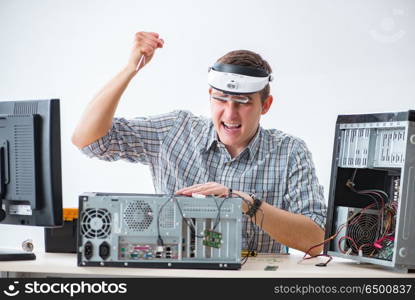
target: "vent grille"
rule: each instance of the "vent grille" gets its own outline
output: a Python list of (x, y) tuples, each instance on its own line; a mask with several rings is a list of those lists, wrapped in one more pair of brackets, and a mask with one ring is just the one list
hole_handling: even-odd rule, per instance
[(22, 195), (29, 195), (33, 193), (34, 182), (35, 178), (34, 177), (35, 173), (34, 168), (34, 143), (32, 131), (32, 127), (29, 125), (14, 125), (14, 139), (15, 141), (13, 150), (15, 154), (16, 172), (16, 194), (21, 196)]
[(109, 236), (111, 232), (111, 215), (107, 209), (101, 209), (89, 208), (85, 210), (81, 219), (81, 233), (83, 237), (88, 238), (96, 238), (103, 239)]
[[(182, 210), (186, 213), (196, 213), (194, 212), (201, 213), (217, 213), (218, 211), (218, 207), (215, 205), (207, 205), (203, 206), (185, 206)], [(231, 208), (227, 205), (223, 205), (220, 210), (222, 214), (223, 213), (231, 213)]]
[(129, 229), (133, 231), (145, 231), (149, 228), (152, 223), (153, 219), (153, 212), (149, 204), (142, 200), (137, 200), (139, 201), (129, 202), (124, 212), (124, 220)]
[(170, 202), (164, 206), (161, 211), (160, 216), (160, 227), (164, 229), (174, 229), (175, 227), (175, 216), (176, 212), (174, 202)]
[(17, 115), (25, 115), (36, 114), (38, 110), (38, 103), (36, 102), (31, 103), (25, 102), (16, 102), (14, 106), (14, 114)]

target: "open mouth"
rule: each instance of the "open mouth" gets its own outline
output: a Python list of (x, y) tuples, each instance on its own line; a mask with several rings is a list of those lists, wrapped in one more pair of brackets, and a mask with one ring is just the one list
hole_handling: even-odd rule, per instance
[(231, 123), (221, 122), (221, 124), (226, 128), (224, 129), (232, 130), (236, 130), (240, 128), (241, 128), (241, 124), (235, 123)]

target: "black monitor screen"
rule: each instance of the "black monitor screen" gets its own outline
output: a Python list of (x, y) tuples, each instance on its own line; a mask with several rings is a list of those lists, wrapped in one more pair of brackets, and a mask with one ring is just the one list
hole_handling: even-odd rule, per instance
[(8, 224), (53, 227), (62, 225), (62, 193), (61, 170), (60, 111), (59, 99), (51, 100), (9, 101), (0, 101), (0, 202), (1, 206), (0, 219), (0, 224)]

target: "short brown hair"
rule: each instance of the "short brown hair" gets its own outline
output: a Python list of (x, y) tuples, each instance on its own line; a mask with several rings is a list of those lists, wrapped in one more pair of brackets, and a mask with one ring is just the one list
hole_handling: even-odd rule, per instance
[[(238, 65), (251, 67), (263, 69), (270, 74), (273, 72), (268, 62), (263, 59), (260, 55), (254, 52), (247, 50), (235, 50), (230, 52), (229, 52), (217, 60), (218, 63)], [(260, 92), (259, 91), (262, 103), (267, 99), (270, 94), (270, 86), (268, 83)]]

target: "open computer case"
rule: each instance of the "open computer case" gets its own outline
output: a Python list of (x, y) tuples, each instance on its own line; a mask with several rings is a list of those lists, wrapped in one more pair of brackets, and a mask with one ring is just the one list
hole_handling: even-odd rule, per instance
[(415, 114), (415, 110), (405, 112), (350, 115), (339, 115), (336, 123), (327, 219), (325, 253), (335, 256), (378, 265), (399, 271), (406, 272), (415, 269)]

